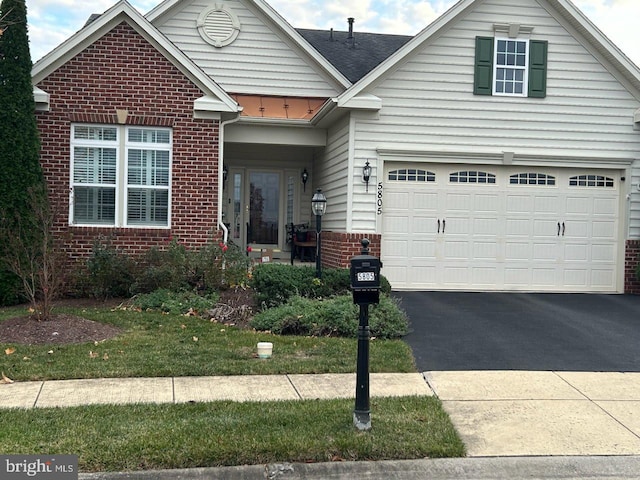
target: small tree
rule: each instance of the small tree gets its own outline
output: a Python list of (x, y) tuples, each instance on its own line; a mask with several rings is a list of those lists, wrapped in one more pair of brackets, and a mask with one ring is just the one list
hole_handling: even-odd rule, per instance
[(47, 320), (51, 317), (54, 300), (60, 297), (65, 283), (65, 276), (68, 257), (65, 251), (61, 248), (60, 239), (55, 237), (53, 228), (57, 215), (57, 209), (52, 209), (45, 195), (36, 189), (31, 189), (29, 193), (31, 215), (14, 217), (10, 222), (4, 220), (12, 215), (0, 215), (1, 226), (0, 234), (7, 242), (4, 255), (0, 258), (2, 266), (20, 279), (24, 293), (31, 303), (33, 315), (38, 321)]
[[(20, 223), (31, 222), (26, 218), (35, 214), (31, 210), (34, 204), (29, 198), (28, 192), (39, 192), (44, 196), (44, 181), (39, 161), (39, 143), (31, 78), (32, 63), (29, 48), (26, 5), (24, 0), (1, 0), (0, 7), (0, 211), (5, 212), (3, 223), (5, 234), (0, 237), (0, 257), (4, 257), (6, 253), (10, 253), (9, 244), (14, 231)], [(0, 269), (0, 299), (9, 295), (15, 277), (5, 270)]]

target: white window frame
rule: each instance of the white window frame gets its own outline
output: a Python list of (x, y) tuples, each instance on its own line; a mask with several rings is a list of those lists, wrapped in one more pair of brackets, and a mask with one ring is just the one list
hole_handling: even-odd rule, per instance
[[(494, 37), (493, 79), (492, 94), (496, 96), (527, 97), (528, 93), (529, 56), (530, 52), (529, 38), (511, 38), (507, 36), (500, 36), (498, 35)], [(498, 46), (500, 41), (524, 43), (525, 45), (525, 50), (524, 55), (525, 62), (524, 66), (498, 64)], [(523, 83), (522, 81), (523, 91), (520, 93), (516, 93), (502, 92), (497, 90), (497, 86), (499, 81), (498, 74), (498, 69), (505, 69), (514, 71), (522, 71), (523, 75)]]
[[(173, 152), (173, 129), (162, 127), (86, 124), (75, 123), (71, 125), (70, 140), (70, 172), (69, 225), (87, 227), (154, 229), (171, 229)], [(103, 184), (74, 182), (75, 157), (75, 147), (104, 148), (116, 148), (116, 177), (114, 186), (115, 190), (115, 220), (111, 223), (90, 222), (84, 223), (74, 221), (74, 189), (79, 186), (99, 187)], [(129, 159), (129, 150), (152, 150), (169, 151), (168, 177), (167, 185), (140, 185), (128, 183)], [(150, 223), (129, 223), (127, 219), (128, 215), (128, 192), (130, 188), (167, 191), (167, 223), (161, 225)], [(102, 128), (116, 129), (116, 141), (110, 141), (75, 139), (75, 132), (77, 127)], [(132, 142), (128, 140), (130, 130), (141, 130), (166, 131), (169, 135), (169, 143), (139, 142)]]

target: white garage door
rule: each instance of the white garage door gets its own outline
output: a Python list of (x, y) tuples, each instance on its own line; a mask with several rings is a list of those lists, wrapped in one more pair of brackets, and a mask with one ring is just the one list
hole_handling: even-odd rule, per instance
[(500, 290), (586, 292), (616, 292), (619, 247), (619, 172), (563, 169), (445, 165), (412, 165), (386, 164), (382, 204), (382, 250), (383, 272), (395, 289)]

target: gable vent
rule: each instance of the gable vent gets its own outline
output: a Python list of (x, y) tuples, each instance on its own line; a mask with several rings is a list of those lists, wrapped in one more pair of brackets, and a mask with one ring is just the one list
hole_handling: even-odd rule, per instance
[(240, 23), (237, 17), (231, 10), (224, 6), (217, 5), (212, 9), (208, 9), (202, 12), (197, 21), (197, 27), (202, 38), (210, 44), (219, 48), (231, 44), (237, 37), (240, 31)]

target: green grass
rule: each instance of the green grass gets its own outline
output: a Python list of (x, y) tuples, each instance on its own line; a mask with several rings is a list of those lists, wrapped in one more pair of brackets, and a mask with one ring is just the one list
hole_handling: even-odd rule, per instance
[[(86, 378), (232, 375), (255, 374), (342, 373), (354, 372), (356, 367), (357, 340), (351, 339), (319, 337), (280, 336), (230, 327), (193, 317), (158, 313), (92, 308), (88, 309), (57, 309), (58, 313), (65, 312), (121, 327), (122, 333), (117, 337), (103, 342), (72, 345), (47, 345), (33, 346), (0, 344), (0, 370), (15, 381)], [(372, 340), (370, 351), (370, 372), (414, 372), (415, 368), (410, 348), (400, 340)], [(256, 358), (256, 344), (260, 341), (274, 342), (274, 356), (267, 361)], [(23, 309), (0, 309), (0, 321), (15, 316), (25, 314)], [(3, 353), (8, 347), (16, 350), (11, 356)]]
[[(372, 428), (370, 432), (357, 432), (352, 423), (353, 400), (315, 400), (255, 403), (225, 402), (149, 405), (107, 405), (49, 409), (2, 410), (2, 428), (0, 432), (0, 451), (6, 454), (77, 454), (82, 472), (163, 469), (287, 462), (318, 462), (348, 460), (374, 460), (464, 456), (465, 450), (439, 400), (429, 397), (371, 398)], [(0, 344), (0, 370), (15, 381), (83, 378), (318, 373), (348, 373), (356, 370), (357, 339), (280, 336), (229, 327), (197, 318), (157, 313), (92, 308), (59, 310), (122, 328), (120, 336), (96, 344), (27, 346)], [(370, 371), (375, 372), (414, 372), (415, 368), (411, 349), (400, 340), (372, 340), (370, 348)], [(257, 341), (274, 342), (274, 355), (269, 361), (256, 358)], [(25, 313), (15, 309), (0, 309), (0, 321)]]
[(171, 405), (93, 406), (61, 409), (6, 410), (2, 412), (3, 427), (0, 431), (0, 451), (6, 454), (78, 454), (81, 472), (185, 468), (282, 462), (319, 462), (343, 460), (374, 460), (464, 456), (465, 450), (437, 399), (429, 397), (405, 397), (401, 398), (373, 398), (371, 404), (373, 429), (368, 433), (357, 432), (352, 423), (353, 401), (346, 400), (245, 403), (223, 402)]

